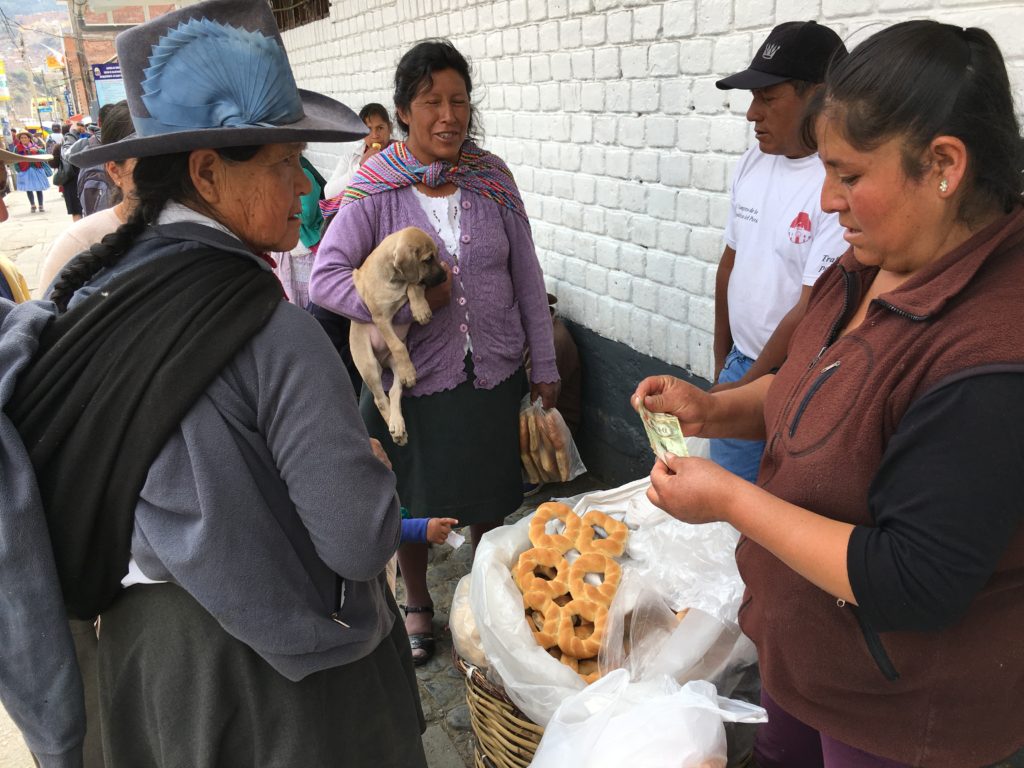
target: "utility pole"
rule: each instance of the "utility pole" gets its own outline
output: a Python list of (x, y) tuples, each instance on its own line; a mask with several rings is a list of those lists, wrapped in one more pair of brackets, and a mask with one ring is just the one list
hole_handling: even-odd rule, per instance
[(96, 100), (96, 95), (92, 83), (91, 68), (84, 50), (84, 40), (80, 23), (82, 9), (86, 3), (77, 0), (72, 0), (68, 3), (72, 34), (75, 40), (76, 56), (79, 71), (82, 78), (82, 85), (86, 100), (86, 105), (78, 105), (78, 112), (83, 113), (91, 111), (91, 106)]

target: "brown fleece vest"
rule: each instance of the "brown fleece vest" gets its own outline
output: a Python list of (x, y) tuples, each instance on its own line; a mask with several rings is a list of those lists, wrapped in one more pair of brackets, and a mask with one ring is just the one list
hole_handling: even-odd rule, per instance
[[(911, 404), (943, 383), (989, 370), (1024, 370), (1024, 209), (1019, 208), (917, 273), (897, 289), (873, 301), (861, 326), (828, 344), (878, 272), (860, 265), (849, 252), (816, 283), (806, 317), (792, 337), (788, 358), (771, 387), (765, 406), (767, 444), (758, 482), (774, 495), (829, 517), (859, 525), (873, 525), (867, 502), (869, 486), (888, 442)], [(765, 690), (791, 714), (832, 737), (866, 751), (918, 766), (985, 766), (1015, 751), (1024, 740), (1024, 530), (1018, 530), (989, 583), (974, 599), (965, 618), (939, 632), (889, 632), (879, 635), (862, 631), (853, 610), (802, 578), (757, 544), (742, 538), (736, 558), (747, 589), (740, 613), (741, 627), (757, 643)]]

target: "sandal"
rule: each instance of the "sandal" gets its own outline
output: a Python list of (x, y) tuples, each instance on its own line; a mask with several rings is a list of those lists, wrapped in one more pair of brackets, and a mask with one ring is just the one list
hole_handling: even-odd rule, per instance
[[(413, 652), (412, 659), (414, 666), (421, 666), (427, 663), (435, 654), (435, 637), (432, 630), (430, 632), (409, 634), (410, 647)], [(401, 605), (400, 607), (407, 618), (410, 613), (429, 613), (433, 617), (434, 611), (433, 606), (413, 606)], [(423, 652), (417, 656), (416, 651)]]

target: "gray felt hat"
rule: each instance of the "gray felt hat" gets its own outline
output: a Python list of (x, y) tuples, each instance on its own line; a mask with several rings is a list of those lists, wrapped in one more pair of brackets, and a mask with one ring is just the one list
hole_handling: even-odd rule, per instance
[(366, 135), (367, 129), (356, 113), (340, 102), (320, 94), (298, 89), (269, 3), (264, 0), (211, 0), (173, 11), (117, 35), (116, 46), (135, 134), (119, 141), (81, 151), (72, 160), (82, 168), (108, 161), (176, 153), (199, 149), (312, 141), (331, 142), (353, 141)]

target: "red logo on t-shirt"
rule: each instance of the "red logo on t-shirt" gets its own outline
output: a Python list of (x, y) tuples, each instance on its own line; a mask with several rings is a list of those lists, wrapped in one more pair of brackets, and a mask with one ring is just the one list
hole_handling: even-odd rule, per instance
[(801, 244), (811, 240), (812, 236), (810, 216), (805, 212), (800, 212), (790, 224), (788, 233), (790, 241), (796, 244)]

